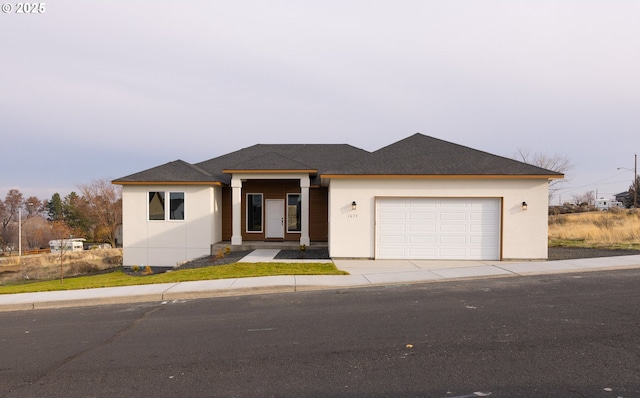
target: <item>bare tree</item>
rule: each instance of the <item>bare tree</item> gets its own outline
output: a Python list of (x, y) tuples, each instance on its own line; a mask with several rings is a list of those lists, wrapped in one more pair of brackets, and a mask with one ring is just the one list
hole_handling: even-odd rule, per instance
[(17, 228), (18, 213), (23, 202), (23, 195), (16, 189), (11, 189), (7, 194), (5, 200), (0, 202), (0, 244), (4, 252), (9, 246), (16, 246), (18, 242), (16, 230)]
[[(567, 155), (551, 155), (541, 152), (532, 153), (529, 151), (518, 147), (517, 153), (514, 158), (525, 163), (537, 166), (548, 170), (565, 174), (574, 167)], [(554, 197), (556, 192), (560, 189), (562, 184), (563, 184), (569, 181), (566, 179), (554, 179), (549, 182), (549, 202)]]
[(585, 204), (589, 206), (593, 206), (595, 203), (595, 195), (594, 191), (589, 191), (582, 194), (572, 194), (571, 196), (573, 203), (577, 205), (581, 205)]
[(66, 223), (59, 221), (55, 221), (51, 223), (51, 232), (53, 237), (56, 237), (52, 240), (58, 240), (58, 245), (55, 246), (60, 248), (59, 249), (58, 255), (60, 271), (60, 283), (63, 284), (64, 274), (64, 270), (63, 263), (65, 254), (73, 248), (69, 243), (72, 237), (71, 230)]
[(22, 228), (24, 236), (23, 235), (23, 240), (26, 244), (27, 249), (33, 249), (35, 248), (40, 249), (49, 247), (48, 242), (52, 239), (51, 224), (44, 218), (42, 214), (35, 214), (27, 219), (23, 224)]
[(80, 184), (78, 187), (85, 201), (86, 205), (85, 211), (88, 219), (92, 221), (95, 239), (108, 242), (114, 247), (116, 246), (116, 229), (122, 222), (122, 194), (121, 187), (113, 184), (108, 180), (95, 180), (90, 184)]
[(629, 193), (625, 201), (625, 206), (629, 208), (637, 208), (640, 204), (638, 201), (640, 197), (637, 193), (640, 186), (640, 176), (637, 176), (635, 180), (629, 187), (628, 191)]

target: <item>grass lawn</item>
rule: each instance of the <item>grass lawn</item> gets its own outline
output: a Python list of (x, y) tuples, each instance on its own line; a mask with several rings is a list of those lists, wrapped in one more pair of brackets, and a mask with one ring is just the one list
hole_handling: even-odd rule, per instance
[(61, 284), (60, 280), (42, 281), (33, 282), (29, 281), (0, 286), (0, 294), (6, 294), (81, 289), (164, 283), (170, 283), (190, 281), (267, 276), (282, 275), (347, 275), (348, 273), (338, 270), (333, 263), (237, 263), (200, 268), (180, 270), (159, 274), (144, 276), (134, 276), (124, 273), (122, 268), (116, 268), (113, 272), (97, 275), (68, 278)]

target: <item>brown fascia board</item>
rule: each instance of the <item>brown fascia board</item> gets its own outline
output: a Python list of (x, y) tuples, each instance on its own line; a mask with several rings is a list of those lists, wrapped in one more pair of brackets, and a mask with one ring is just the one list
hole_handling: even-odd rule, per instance
[(564, 178), (564, 174), (542, 175), (460, 175), (423, 175), (413, 174), (409, 175), (373, 174), (323, 174), (322, 179), (356, 179), (360, 178), (365, 179), (557, 179)]
[(118, 185), (194, 185), (217, 186), (222, 186), (223, 183), (215, 181), (162, 181), (122, 181), (114, 180), (111, 184)]
[(314, 175), (318, 173), (318, 169), (311, 169), (297, 170), (293, 169), (289, 170), (273, 169), (262, 169), (258, 170), (244, 169), (223, 169), (222, 172), (229, 174), (244, 173), (265, 174), (270, 173), (283, 174), (302, 173), (306, 173)]

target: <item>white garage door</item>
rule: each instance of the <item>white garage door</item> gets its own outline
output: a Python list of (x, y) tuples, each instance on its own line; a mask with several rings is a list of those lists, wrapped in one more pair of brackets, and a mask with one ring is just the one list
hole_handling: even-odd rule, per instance
[(472, 260), (500, 260), (500, 216), (501, 202), (499, 198), (378, 198), (376, 202), (376, 259), (449, 259)]

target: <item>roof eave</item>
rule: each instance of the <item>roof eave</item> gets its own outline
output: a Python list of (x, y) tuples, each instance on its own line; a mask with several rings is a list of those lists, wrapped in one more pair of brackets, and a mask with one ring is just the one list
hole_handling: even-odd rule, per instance
[(289, 174), (298, 173), (317, 174), (319, 170), (315, 169), (286, 169), (288, 170), (274, 169), (223, 169), (222, 172), (228, 174), (241, 174), (239, 173), (247, 174), (251, 173), (256, 174)]
[(120, 185), (195, 185), (216, 186), (220, 186), (224, 184), (217, 181), (126, 181), (114, 180), (111, 184)]
[(404, 179), (559, 179), (564, 178), (564, 174), (536, 175), (480, 175), (464, 174), (448, 175), (440, 174), (436, 175), (412, 174), (323, 174), (322, 179)]

